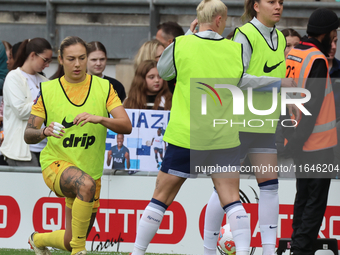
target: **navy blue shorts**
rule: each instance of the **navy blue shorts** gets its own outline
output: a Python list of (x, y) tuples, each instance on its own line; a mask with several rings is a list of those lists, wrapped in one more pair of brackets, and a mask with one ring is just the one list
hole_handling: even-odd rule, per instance
[(163, 154), (163, 148), (155, 147), (154, 146), (154, 150), (157, 151), (161, 154)]
[(192, 150), (184, 148), (169, 144), (166, 151), (162, 164), (161, 171), (170, 174), (185, 178), (195, 178), (199, 174), (208, 174), (226, 172), (234, 172), (239, 171), (240, 167), (240, 146), (234, 148), (217, 150)]
[(274, 132), (274, 134), (268, 133), (255, 133), (239, 132), (239, 138), (241, 143), (240, 156), (241, 160), (242, 160), (248, 155), (246, 154), (255, 153), (277, 153), (276, 146), (276, 136)]

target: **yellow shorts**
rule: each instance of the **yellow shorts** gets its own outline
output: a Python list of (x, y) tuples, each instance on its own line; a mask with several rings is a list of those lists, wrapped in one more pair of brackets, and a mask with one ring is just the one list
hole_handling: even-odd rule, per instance
[[(61, 175), (65, 169), (71, 166), (77, 167), (73, 164), (65, 161), (56, 161), (52, 163), (52, 164), (42, 171), (43, 177), (46, 184), (58, 197), (65, 197), (66, 206), (71, 209), (75, 198), (69, 198), (64, 196), (61, 190), (60, 185), (60, 179)], [(100, 205), (99, 199), (100, 195), (101, 185), (101, 178), (100, 178), (95, 181), (96, 183), (96, 190), (94, 198), (94, 204), (92, 212), (95, 213), (98, 209)]]

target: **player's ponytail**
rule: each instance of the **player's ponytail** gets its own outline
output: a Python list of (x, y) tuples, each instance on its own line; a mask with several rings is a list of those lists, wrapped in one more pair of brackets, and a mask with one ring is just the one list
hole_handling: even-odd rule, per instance
[(257, 12), (255, 11), (254, 6), (255, 2), (259, 3), (262, 0), (245, 0), (244, 8), (244, 12), (242, 16), (241, 15), (241, 20), (244, 22), (250, 21), (252, 19), (257, 16)]

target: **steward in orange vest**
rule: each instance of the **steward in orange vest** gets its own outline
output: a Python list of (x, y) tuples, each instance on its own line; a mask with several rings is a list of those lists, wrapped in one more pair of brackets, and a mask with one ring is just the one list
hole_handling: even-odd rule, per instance
[[(309, 152), (322, 150), (333, 147), (337, 145), (336, 119), (334, 97), (332, 89), (331, 82), (328, 71), (328, 62), (325, 55), (319, 49), (316, 45), (319, 42), (312, 38), (311, 39), (303, 40), (300, 45), (292, 49), (287, 56), (286, 65), (286, 77), (294, 78), (299, 87), (308, 89), (311, 93), (311, 100), (303, 105), (312, 115), (307, 117), (301, 113), (301, 117), (298, 121), (298, 127), (295, 129), (294, 136), (290, 139), (293, 144), (295, 139), (296, 146), (293, 150), (300, 150), (302, 145), (302, 151)], [(295, 151), (299, 153), (301, 151)]]
[[(331, 43), (337, 34), (336, 30), (339, 26), (339, 20), (336, 14), (330, 10), (321, 8), (314, 11), (308, 20), (307, 31), (308, 37), (304, 37), (300, 43), (288, 53), (286, 64), (286, 77), (294, 78), (299, 87), (307, 89), (311, 94), (311, 99), (303, 105), (312, 115), (301, 114), (297, 127), (293, 129), (292, 135), (288, 139), (284, 152), (292, 156), (296, 165), (295, 169), (297, 178), (296, 185), (296, 194), (294, 203), (293, 228), (291, 247), (291, 255), (314, 255), (313, 245), (316, 241), (327, 205), (327, 201), (331, 174), (337, 166), (333, 166), (333, 148), (337, 143), (337, 134), (335, 125), (336, 119), (334, 98), (330, 78), (328, 72), (328, 62), (326, 58), (331, 48)], [(305, 95), (297, 95), (303, 97)]]

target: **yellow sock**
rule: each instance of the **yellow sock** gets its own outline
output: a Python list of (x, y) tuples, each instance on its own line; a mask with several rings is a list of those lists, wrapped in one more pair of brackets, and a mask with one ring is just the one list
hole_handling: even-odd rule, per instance
[(72, 251), (71, 255), (76, 254), (77, 252), (85, 250), (85, 248), (86, 236), (92, 214), (93, 202), (84, 202), (77, 198), (75, 198), (72, 208), (72, 239), (70, 243), (71, 247), (72, 247)]
[(52, 247), (64, 250), (67, 250), (64, 245), (64, 240), (65, 230), (58, 230), (50, 233), (37, 233), (33, 236), (34, 240), (33, 240), (35, 245), (38, 247)]

